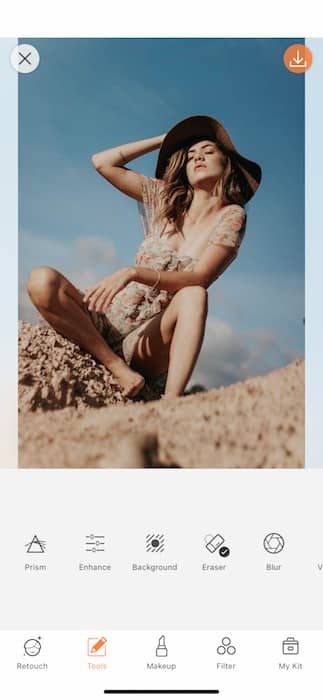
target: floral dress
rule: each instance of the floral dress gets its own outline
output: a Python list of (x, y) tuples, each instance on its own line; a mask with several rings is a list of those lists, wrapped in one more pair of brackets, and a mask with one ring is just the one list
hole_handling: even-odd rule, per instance
[[(103, 312), (91, 311), (84, 305), (95, 326), (106, 340), (110, 348), (130, 365), (139, 337), (143, 335), (149, 320), (166, 308), (175, 294), (157, 288), (154, 292), (150, 286), (137, 282), (131, 282), (115, 296), (108, 308)], [(198, 260), (187, 255), (178, 253), (171, 248), (167, 236), (161, 236), (166, 224), (154, 221), (159, 201), (160, 188), (164, 185), (160, 180), (144, 176), (142, 186), (142, 202), (138, 202), (139, 212), (144, 232), (144, 238), (135, 257), (135, 265), (161, 271), (193, 271)], [(231, 261), (236, 255), (245, 231), (245, 213), (243, 208), (237, 205), (230, 205), (225, 217), (221, 216), (219, 221), (208, 241), (209, 245), (220, 243), (231, 246), (234, 250)], [(167, 375), (167, 371), (158, 377), (149, 380), (149, 384), (160, 394), (164, 392)]]

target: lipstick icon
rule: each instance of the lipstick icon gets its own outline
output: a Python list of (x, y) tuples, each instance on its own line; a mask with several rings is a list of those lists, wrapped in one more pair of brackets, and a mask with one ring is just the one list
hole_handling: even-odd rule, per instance
[(159, 657), (167, 657), (168, 653), (168, 649), (166, 647), (165, 636), (163, 635), (159, 638), (158, 643), (156, 650), (156, 656)]
[(103, 637), (99, 638), (92, 639), (94, 638), (92, 638), (88, 639), (88, 655), (92, 655), (105, 656), (106, 654), (106, 648), (107, 638)]

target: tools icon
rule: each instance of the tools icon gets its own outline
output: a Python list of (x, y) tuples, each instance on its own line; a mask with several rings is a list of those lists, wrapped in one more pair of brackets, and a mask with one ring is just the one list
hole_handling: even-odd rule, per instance
[(221, 557), (228, 557), (230, 554), (230, 550), (227, 546), (223, 546), (225, 541), (222, 535), (218, 534), (214, 535), (210, 534), (205, 536), (204, 541), (206, 549), (213, 555), (217, 550)]
[(165, 636), (163, 635), (159, 638), (158, 643), (156, 650), (156, 656), (159, 657), (167, 657), (168, 655), (168, 650), (166, 646)]
[(106, 650), (107, 640), (108, 639), (103, 636), (102, 637), (90, 638), (88, 638), (88, 656), (98, 656), (102, 657), (106, 656)]
[(34, 535), (31, 541), (25, 545), (27, 554), (43, 554), (45, 551), (46, 546), (46, 542), (41, 540), (36, 536), (38, 535)]
[(87, 536), (86, 535), (85, 547), (85, 551), (88, 552), (95, 553), (100, 552), (104, 552), (105, 550), (105, 536), (103, 535), (97, 535), (91, 534)]
[(158, 552), (160, 553), (164, 551), (165, 545), (165, 536), (162, 534), (154, 534), (150, 535), (150, 534), (146, 536), (146, 551), (149, 552)]

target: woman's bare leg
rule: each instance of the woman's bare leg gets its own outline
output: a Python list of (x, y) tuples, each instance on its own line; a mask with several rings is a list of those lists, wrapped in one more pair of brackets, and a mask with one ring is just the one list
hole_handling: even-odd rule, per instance
[(127, 364), (111, 350), (92, 322), (85, 310), (81, 293), (58, 271), (49, 267), (42, 267), (32, 270), (28, 282), (28, 293), (33, 303), (40, 313), (57, 332), (76, 343), (97, 358), (105, 367), (111, 371), (123, 389), (126, 396), (134, 396), (143, 385), (143, 379), (141, 375), (129, 368)]
[(132, 366), (147, 378), (155, 377), (169, 369), (165, 391), (165, 396), (169, 397), (182, 395), (193, 371), (203, 341), (207, 311), (207, 292), (203, 287), (191, 286), (179, 290), (174, 296), (166, 310), (157, 316), (146, 326), (143, 334), (140, 338), (133, 357)]
[(190, 378), (199, 355), (204, 336), (207, 311), (207, 291), (202, 287), (186, 287), (178, 292), (175, 296), (174, 301), (177, 297), (177, 318), (170, 346), (169, 366), (166, 386), (165, 391), (165, 396), (169, 397), (182, 395)]

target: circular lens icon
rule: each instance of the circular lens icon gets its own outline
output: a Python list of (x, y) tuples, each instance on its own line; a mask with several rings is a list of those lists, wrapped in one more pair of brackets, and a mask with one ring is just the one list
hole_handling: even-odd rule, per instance
[(22, 73), (30, 73), (37, 69), (40, 62), (40, 56), (38, 50), (34, 46), (27, 44), (18, 44), (12, 51), (10, 55), (10, 61), (12, 66), (17, 72)]
[(276, 554), (280, 553), (283, 549), (285, 545), (284, 539), (281, 534), (275, 533), (269, 533), (265, 538), (263, 544), (266, 551), (271, 554)]

